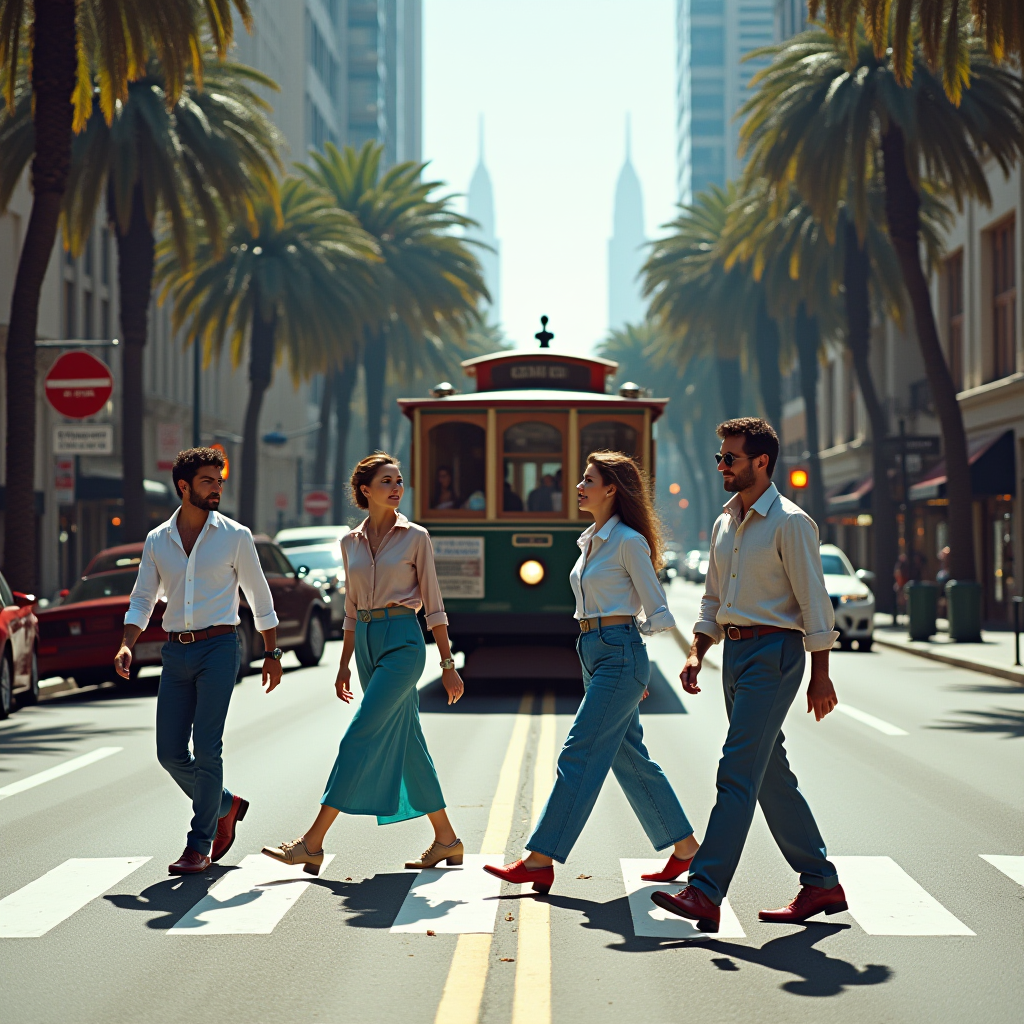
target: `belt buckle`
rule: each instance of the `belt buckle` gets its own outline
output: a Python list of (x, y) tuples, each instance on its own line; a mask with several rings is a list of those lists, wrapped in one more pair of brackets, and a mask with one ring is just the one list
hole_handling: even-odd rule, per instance
[(580, 624), (580, 629), (581, 633), (585, 633), (589, 632), (591, 627), (589, 619), (585, 618), (582, 618), (579, 620)]
[(359, 610), (358, 613), (359, 620), (363, 622), (370, 622), (372, 617), (370, 610)]
[(742, 635), (741, 628), (737, 626), (728, 626), (726, 632), (727, 637), (732, 640), (738, 640), (742, 639)]
[[(195, 635), (194, 631), (185, 631), (178, 634), (178, 642), (184, 644), (190, 644), (195, 642)], [(183, 639), (186, 634), (190, 636), (191, 639), (187, 640), (187, 641)]]

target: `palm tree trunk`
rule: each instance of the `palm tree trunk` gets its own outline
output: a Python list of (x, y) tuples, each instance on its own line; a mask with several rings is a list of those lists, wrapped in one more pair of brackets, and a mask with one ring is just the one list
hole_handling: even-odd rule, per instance
[(952, 579), (975, 580), (977, 576), (973, 545), (972, 496), (966, 434), (953, 380), (940, 343), (927, 280), (920, 259), (920, 201), (909, 174), (904, 136), (892, 121), (881, 137), (885, 176), (885, 203), (887, 224), (913, 310), (918, 341), (943, 438), (947, 480), (949, 544), (949, 568)]
[(727, 358), (716, 356), (715, 360), (718, 386), (723, 415), (727, 420), (740, 416), (741, 388), (740, 364), (738, 358)]
[(260, 303), (256, 300), (251, 331), (249, 376), (250, 382), (250, 393), (246, 410), (243, 433), (240, 504), (239, 515), (240, 521), (251, 529), (255, 530), (259, 435), (259, 419), (264, 396), (272, 381), (274, 363), (277, 317), (275, 312), (268, 321), (260, 315)]
[(797, 309), (794, 325), (794, 334), (799, 360), (800, 385), (805, 407), (805, 427), (808, 453), (809, 499), (808, 512), (818, 525), (823, 537), (826, 531), (824, 489), (819, 455), (820, 447), (817, 398), (817, 388), (819, 376), (819, 365), (820, 333), (816, 318), (808, 315), (805, 304), (801, 302)]
[(895, 593), (888, 584), (898, 556), (898, 527), (895, 507), (889, 487), (887, 454), (883, 442), (888, 435), (888, 416), (875, 387), (870, 365), (870, 326), (869, 259), (858, 239), (854, 224), (848, 219), (844, 234), (844, 265), (845, 309), (847, 321), (846, 341), (868, 418), (872, 445), (872, 512), (874, 549), (872, 567), (876, 577), (875, 585), (876, 607), (879, 612), (894, 614), (896, 609)]
[(782, 413), (781, 390), (781, 374), (779, 366), (780, 346), (780, 337), (777, 323), (769, 316), (765, 298), (762, 293), (756, 313), (755, 328), (755, 350), (758, 367), (759, 385), (766, 418), (777, 431), (781, 430)]
[(36, 342), (41, 289), (56, 238), (61, 205), (70, 169), (73, 111), (71, 99), (76, 79), (76, 0), (35, 0), (32, 39), (32, 81), (34, 109), (35, 151), (31, 169), (33, 201), (21, 251), (12, 297), (5, 355), (7, 406), (5, 464), (4, 571), (13, 589), (34, 592), (37, 582), (36, 524), (34, 490), (36, 447)]
[(367, 445), (370, 452), (379, 450), (381, 445), (383, 406), (387, 360), (386, 330), (381, 330), (368, 337), (363, 351), (367, 413)]
[(323, 377), (323, 389), (319, 417), (320, 426), (317, 436), (313, 470), (313, 484), (318, 487), (323, 487), (327, 481), (327, 466), (329, 443), (331, 431), (330, 424), (334, 393), (334, 379), (336, 371), (332, 370)]
[(148, 315), (151, 299), (156, 240), (146, 213), (141, 182), (136, 182), (133, 190), (130, 218), (127, 231), (123, 233), (116, 220), (112, 190), (108, 190), (108, 211), (116, 229), (121, 329), (124, 346), (122, 353), (122, 445), (124, 538), (126, 542), (143, 540), (149, 530), (144, 487), (144, 453), (143, 430), (144, 404), (143, 360), (148, 334)]
[(336, 440), (333, 482), (332, 516), (334, 525), (343, 525), (345, 520), (345, 510), (348, 496), (347, 492), (348, 476), (346, 461), (346, 452), (351, 416), (351, 400), (358, 376), (358, 358), (352, 358), (341, 369), (333, 374), (334, 400), (336, 420)]

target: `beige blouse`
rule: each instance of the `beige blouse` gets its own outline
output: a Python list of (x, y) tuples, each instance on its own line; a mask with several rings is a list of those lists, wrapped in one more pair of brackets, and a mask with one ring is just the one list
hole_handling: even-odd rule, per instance
[(342, 538), (341, 545), (345, 572), (346, 595), (344, 629), (355, 631), (358, 611), (378, 609), (391, 605), (400, 605), (418, 612), (423, 606), (428, 629), (448, 623), (436, 574), (432, 545), (427, 530), (411, 522), (399, 511), (394, 525), (384, 537), (374, 558), (365, 530), (368, 518)]

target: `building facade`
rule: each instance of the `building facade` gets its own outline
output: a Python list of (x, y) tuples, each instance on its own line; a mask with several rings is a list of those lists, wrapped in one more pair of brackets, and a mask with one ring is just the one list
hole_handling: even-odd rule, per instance
[(477, 223), (477, 227), (467, 230), (466, 237), (481, 244), (474, 251), (482, 267), (484, 278), (491, 300), (487, 310), (489, 322), (501, 324), (501, 245), (496, 233), (496, 221), (493, 185), (485, 163), (484, 142), (484, 123), (481, 115), (479, 129), (479, 157), (466, 195), (466, 215)]
[(646, 312), (639, 276), (645, 257), (644, 247), (646, 243), (642, 191), (639, 179), (631, 161), (630, 123), (627, 116), (625, 147), (625, 159), (616, 184), (613, 213), (613, 234), (608, 243), (608, 330), (620, 329), (628, 323), (638, 324), (645, 318)]

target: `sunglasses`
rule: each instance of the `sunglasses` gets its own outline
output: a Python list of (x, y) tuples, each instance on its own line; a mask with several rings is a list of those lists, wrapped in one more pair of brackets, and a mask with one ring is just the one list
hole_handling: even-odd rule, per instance
[(735, 462), (741, 459), (749, 459), (753, 457), (742, 455), (737, 456), (731, 453), (721, 454), (723, 453), (715, 453), (714, 457), (717, 465), (724, 463), (726, 467), (731, 468)]

